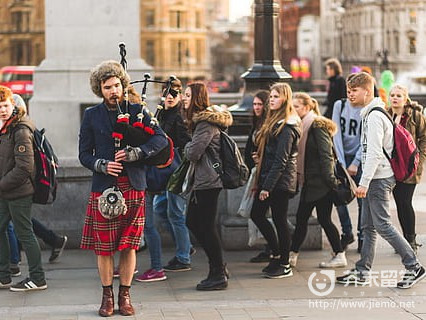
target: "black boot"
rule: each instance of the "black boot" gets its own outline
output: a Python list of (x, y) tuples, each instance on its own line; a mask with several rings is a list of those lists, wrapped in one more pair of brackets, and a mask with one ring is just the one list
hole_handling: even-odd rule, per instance
[(410, 235), (404, 234), (405, 239), (406, 239), (417, 256), (418, 247), (421, 247), (422, 245), (416, 242), (416, 234), (408, 234)]
[[(209, 281), (213, 274), (212, 273), (213, 268), (210, 262), (209, 263), (209, 272), (207, 278), (200, 281), (202, 282), (199, 283), (203, 284), (208, 281)], [(229, 280), (230, 276), (229, 269), (228, 271), (226, 263), (223, 265), (226, 278)]]
[(210, 265), (210, 268), (208, 278), (203, 280), (197, 285), (196, 289), (202, 291), (222, 290), (227, 288), (228, 284), (228, 279), (226, 275), (226, 266), (224, 263), (224, 265), (217, 267)]

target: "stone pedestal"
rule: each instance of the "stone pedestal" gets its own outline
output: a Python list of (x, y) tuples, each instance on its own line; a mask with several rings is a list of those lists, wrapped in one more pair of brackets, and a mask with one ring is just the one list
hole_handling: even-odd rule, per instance
[(143, 73), (151, 69), (140, 57), (140, 29), (139, 0), (125, 0), (125, 6), (121, 0), (72, 0), (45, 0), (46, 40), (46, 57), (36, 69), (34, 77), (34, 95), (30, 102), (29, 114), (39, 128), (46, 128), (48, 136), (59, 158), (76, 159), (78, 155), (78, 134), (84, 106), (98, 104), (101, 100), (92, 93), (89, 84), (89, 75), (92, 68), (104, 60), (120, 60), (118, 43), (122, 42), (126, 43), (128, 67), (132, 79), (142, 78)]
[(143, 73), (152, 70), (140, 57), (140, 27), (139, 0), (113, 0), (45, 0), (46, 40), (46, 58), (36, 69), (34, 79), (34, 95), (29, 104), (29, 113), (38, 128), (46, 128), (47, 134), (59, 158), (60, 167), (58, 173), (59, 187), (56, 201), (51, 205), (34, 205), (33, 214), (49, 227), (58, 233), (67, 234), (69, 238), (69, 248), (78, 247), (80, 240), (90, 190), (92, 173), (81, 166), (78, 160), (78, 134), (84, 108), (102, 101), (91, 92), (89, 81), (90, 70), (104, 60), (120, 60), (118, 43), (122, 42), (126, 43), (127, 58), (130, 76), (134, 79), (143, 78)]
[[(219, 205), (220, 229), (221, 237), (224, 248), (228, 250), (240, 250), (244, 248), (248, 248), (248, 236), (247, 219), (236, 214), (238, 210), (244, 190), (244, 186), (234, 190), (223, 190), (219, 198)], [(307, 235), (304, 242), (303, 241), (302, 249), (322, 249), (322, 230), (316, 218), (311, 217), (309, 221)], [(288, 215), (288, 219), (291, 224), (290, 229), (292, 229), (296, 222), (296, 216), (299, 200), (299, 194), (289, 201)], [(256, 245), (255, 248), (261, 248), (263, 245)]]

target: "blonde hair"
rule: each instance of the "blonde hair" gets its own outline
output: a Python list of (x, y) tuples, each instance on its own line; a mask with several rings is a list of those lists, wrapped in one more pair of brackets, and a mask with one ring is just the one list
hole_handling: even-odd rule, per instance
[(308, 106), (309, 110), (314, 112), (317, 115), (321, 115), (319, 107), (318, 101), (306, 93), (302, 92), (297, 92), (293, 95), (293, 99), (297, 99), (301, 100), (301, 101), (304, 106)]
[(396, 89), (401, 90), (405, 99), (409, 100), (408, 89), (408, 88), (402, 85), (398, 84), (394, 84), (391, 88), (389, 92), (389, 96), (391, 92)]

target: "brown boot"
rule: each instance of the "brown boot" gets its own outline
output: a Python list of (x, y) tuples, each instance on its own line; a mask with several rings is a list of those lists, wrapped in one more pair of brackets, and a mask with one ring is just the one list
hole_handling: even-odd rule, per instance
[(124, 286), (120, 285), (119, 290), (119, 302), (118, 300), (119, 310), (120, 314), (124, 316), (134, 315), (135, 312), (131, 303), (130, 296), (129, 292), (130, 286)]
[(103, 291), (102, 300), (101, 306), (98, 312), (100, 316), (104, 317), (108, 317), (113, 315), (114, 311), (114, 298), (112, 285), (107, 287), (103, 287)]

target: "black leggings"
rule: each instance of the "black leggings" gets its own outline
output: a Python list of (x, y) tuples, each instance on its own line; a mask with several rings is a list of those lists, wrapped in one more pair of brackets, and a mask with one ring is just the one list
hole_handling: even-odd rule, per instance
[(327, 195), (313, 202), (304, 202), (301, 197), (296, 218), (296, 228), (292, 240), (291, 251), (298, 252), (307, 234), (308, 222), (314, 208), (316, 208), (317, 216), (319, 223), (324, 230), (334, 252), (336, 253), (343, 252), (339, 236), (338, 230), (331, 220), (332, 204), (331, 193), (328, 193)]
[[(251, 212), (251, 218), (266, 240), (270, 248), (273, 255), (276, 256), (280, 255), (283, 264), (288, 264), (290, 244), (290, 234), (287, 221), (287, 214), (289, 197), (289, 193), (285, 191), (277, 191), (273, 190), (265, 201), (259, 201), (259, 192), (256, 193)], [(273, 227), (266, 217), (266, 212), (269, 207), (271, 207), (272, 215), (272, 219), (277, 232), (276, 234)]]
[(393, 191), (394, 198), (396, 203), (398, 216), (399, 221), (405, 238), (410, 235), (415, 235), (415, 214), (414, 209), (412, 205), (412, 201), (415, 188), (417, 184), (408, 184), (401, 182), (396, 182), (396, 185)]
[(222, 247), (216, 224), (218, 197), (221, 189), (207, 189), (205, 190), (196, 190), (191, 193), (188, 206), (186, 224), (204, 250), (209, 260), (209, 263), (214, 267), (223, 267), (223, 258)]

